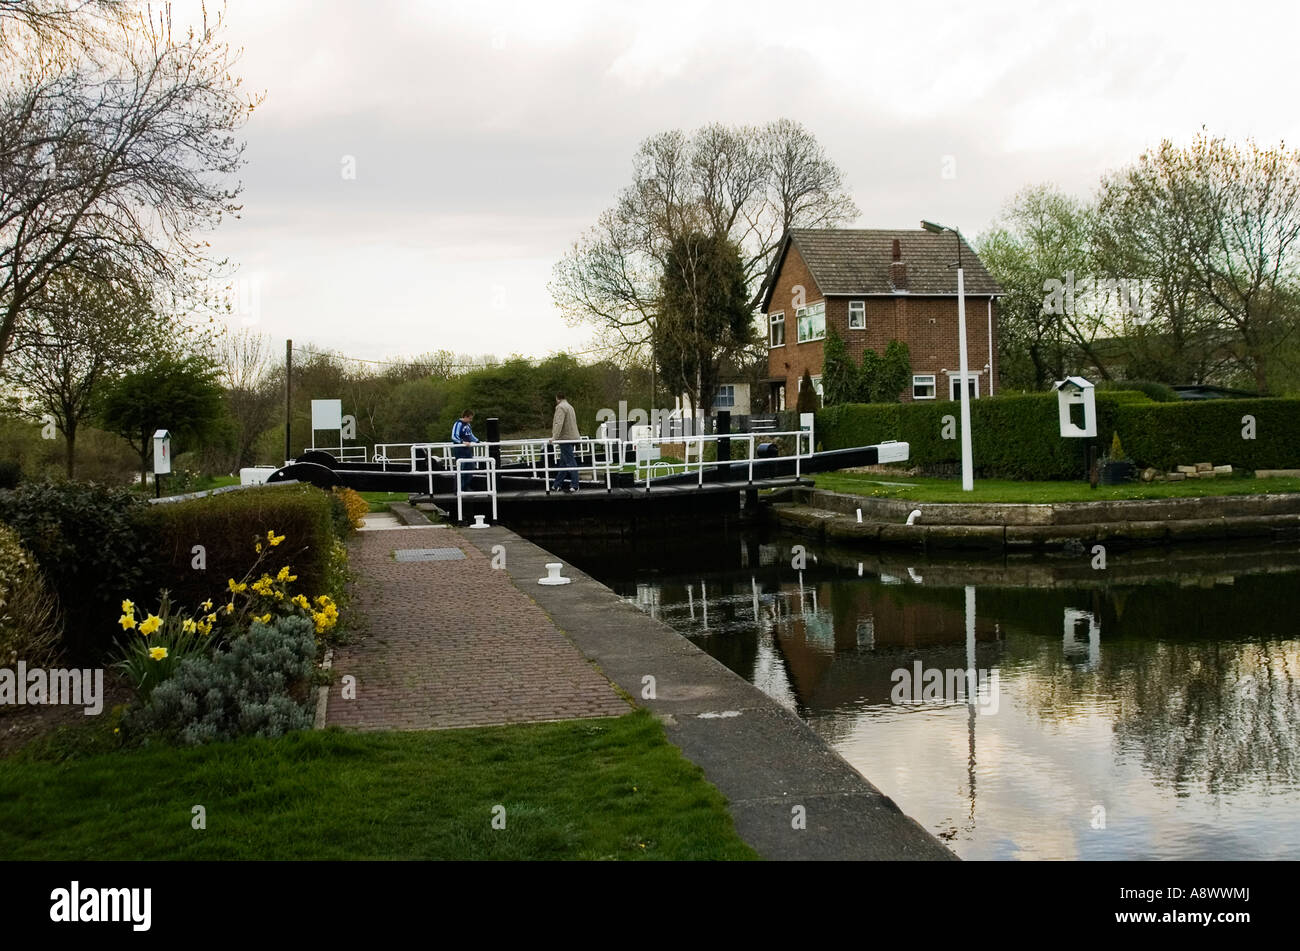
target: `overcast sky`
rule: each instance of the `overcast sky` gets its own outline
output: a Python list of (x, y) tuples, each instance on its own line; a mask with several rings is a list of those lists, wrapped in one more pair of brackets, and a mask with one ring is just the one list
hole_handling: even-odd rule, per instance
[(464, 353), (542, 355), (585, 347), (590, 332), (565, 326), (546, 289), (552, 266), (629, 180), (632, 153), (643, 138), (668, 129), (794, 118), (813, 132), (842, 169), (862, 214), (856, 227), (916, 227), (922, 217), (957, 226), (973, 238), (990, 225), (1008, 198), (1025, 185), (1049, 181), (1083, 196), (1106, 170), (1128, 162), (1164, 136), (1186, 141), (1202, 126), (1231, 138), (1298, 142), (1293, 49), (1298, 18), (1294, 4), (1017, 3), (611, 2), (450, 3), (445, 0), (229, 0), (229, 39), (244, 50), (240, 73), (267, 100), (248, 124), (242, 219), (222, 225), (212, 244), (239, 264), (240, 325), (372, 360), (445, 348)]

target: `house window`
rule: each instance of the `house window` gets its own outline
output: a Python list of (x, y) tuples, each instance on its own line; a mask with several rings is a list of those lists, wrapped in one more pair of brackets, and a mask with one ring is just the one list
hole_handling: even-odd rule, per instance
[(823, 339), (825, 335), (825, 302), (820, 302), (797, 310), (797, 324), (798, 342), (803, 343)]
[(936, 376), (932, 374), (920, 374), (912, 377), (913, 400), (930, 400), (936, 398)]
[(865, 310), (865, 301), (850, 301), (848, 306), (849, 310), (849, 329), (866, 329)]
[(732, 409), (735, 405), (735, 386), (730, 384), (725, 385), (719, 385), (713, 405), (715, 409)]
[(776, 313), (771, 315), (770, 320), (770, 347), (775, 348), (784, 346), (785, 330), (784, 317), (784, 313)]
[[(978, 374), (970, 373), (967, 377), (969, 399), (979, 399), (979, 378)], [(961, 394), (959, 386), (960, 377), (960, 373), (955, 373), (950, 375), (949, 381), (950, 387), (950, 399), (958, 402), (961, 398)]]

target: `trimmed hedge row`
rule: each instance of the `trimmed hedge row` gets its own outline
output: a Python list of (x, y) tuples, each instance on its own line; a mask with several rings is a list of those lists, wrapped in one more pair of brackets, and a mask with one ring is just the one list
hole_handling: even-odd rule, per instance
[[(1261, 469), (1300, 468), (1300, 399), (1265, 399), (1215, 400), (1141, 404), (1126, 407), (1116, 422), (1126, 452), (1141, 464), (1167, 470), (1179, 465), (1210, 462), (1251, 470)], [(1242, 438), (1247, 415), (1254, 420), (1254, 438)]]
[[(257, 557), (253, 544), (271, 531), (286, 537), (269, 563), (273, 575), (283, 564), (291, 564), (300, 591), (341, 597), (346, 569), (346, 553), (338, 538), (351, 529), (342, 499), (308, 485), (269, 486), (226, 492), (198, 499), (148, 504), (129, 492), (86, 483), (30, 483), (13, 490), (0, 490), (0, 523), (8, 523), (41, 566), (64, 614), (61, 655), (77, 664), (102, 661), (122, 631), (116, 623), (123, 598), (151, 609), (157, 605), (159, 589), (167, 589), (174, 604), (191, 609), (207, 598), (222, 602), (229, 578), (242, 579)], [(196, 567), (195, 545), (203, 546), (203, 568)]]
[[(1157, 404), (1138, 391), (1097, 392), (1099, 455), (1107, 450), (1117, 430), (1126, 451), (1139, 465), (1168, 469), (1176, 465), (1210, 461), (1247, 469), (1300, 467), (1300, 400), (1270, 399), (1197, 401)], [(971, 404), (973, 451), (977, 471), (986, 477), (1038, 480), (1067, 480), (1083, 478), (1088, 440), (1061, 438), (1055, 392), (978, 399)], [(816, 418), (817, 440), (826, 450), (876, 444), (889, 439), (909, 442), (911, 464), (921, 466), (959, 463), (960, 459), (959, 405), (951, 402), (885, 404), (844, 404), (821, 409)], [(1243, 417), (1250, 414), (1255, 420), (1255, 439), (1242, 439)], [(954, 425), (944, 426), (949, 415)]]
[[(297, 590), (317, 594), (334, 592), (332, 553), (336, 538), (335, 505), (331, 493), (303, 484), (231, 491), (191, 500), (153, 504), (141, 515), (141, 526), (154, 542), (148, 576), (154, 590), (148, 592), (144, 602), (152, 604), (158, 588), (167, 588), (174, 603), (191, 606), (207, 598), (220, 601), (230, 578), (241, 579), (255, 558), (254, 539), (265, 542), (268, 531), (285, 537), (285, 542), (275, 550), (271, 572), (288, 563), (298, 577)], [(202, 570), (194, 568), (194, 546), (202, 546), (206, 565)]]

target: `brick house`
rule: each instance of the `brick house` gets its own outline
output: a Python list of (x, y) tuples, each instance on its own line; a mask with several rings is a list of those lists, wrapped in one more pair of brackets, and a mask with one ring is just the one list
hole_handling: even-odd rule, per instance
[[(769, 353), (766, 402), (769, 410), (794, 409), (803, 373), (807, 368), (819, 393), (826, 328), (834, 327), (856, 362), (868, 348), (882, 354), (891, 338), (909, 345), (913, 382), (902, 395), (903, 401), (959, 399), (958, 310), (956, 296), (956, 237), (950, 233), (936, 234), (923, 230), (837, 229), (792, 229), (784, 238), (772, 265), (761, 306), (767, 328)], [(1003, 293), (964, 239), (961, 248), (966, 304), (968, 369), (971, 394), (977, 398), (993, 393), (997, 369), (997, 298)], [(761, 404), (764, 395), (755, 393), (755, 402)]]

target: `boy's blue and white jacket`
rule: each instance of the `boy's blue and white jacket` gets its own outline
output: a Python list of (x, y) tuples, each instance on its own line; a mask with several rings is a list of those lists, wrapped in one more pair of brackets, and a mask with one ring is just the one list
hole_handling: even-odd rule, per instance
[(471, 424), (459, 419), (453, 425), (451, 441), (459, 446), (467, 440), (473, 443), (477, 443), (480, 441), (472, 432)]

